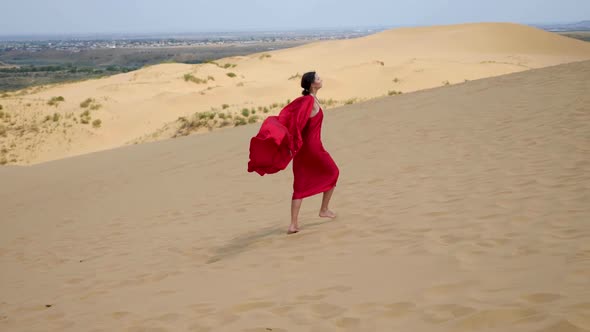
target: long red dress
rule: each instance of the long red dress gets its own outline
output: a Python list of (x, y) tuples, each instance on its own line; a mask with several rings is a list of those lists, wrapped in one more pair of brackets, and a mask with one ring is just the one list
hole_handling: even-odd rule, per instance
[(293, 189), (293, 199), (302, 199), (331, 189), (336, 186), (339, 175), (339, 170), (329, 153), (325, 150), (321, 141), (321, 128), (323, 120), (323, 112), (321, 108), (315, 116), (310, 117), (314, 102), (314, 96), (309, 95), (298, 98), (283, 108), (278, 116), (270, 116), (262, 124), (258, 134), (250, 140), (250, 159), (248, 163), (248, 172), (256, 172), (262, 176), (266, 174), (272, 174), (284, 169), (293, 159), (293, 172), (294, 176)]

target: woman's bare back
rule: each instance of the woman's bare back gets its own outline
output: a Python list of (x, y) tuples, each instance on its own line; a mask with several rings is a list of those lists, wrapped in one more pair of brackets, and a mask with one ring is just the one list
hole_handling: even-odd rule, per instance
[(320, 106), (319, 102), (315, 96), (314, 97), (314, 105), (311, 112), (310, 117), (313, 117), (318, 114), (319, 111), (321, 106)]

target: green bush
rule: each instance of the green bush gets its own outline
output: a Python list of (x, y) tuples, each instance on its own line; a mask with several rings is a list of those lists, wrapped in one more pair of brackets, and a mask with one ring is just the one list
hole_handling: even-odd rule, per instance
[(250, 110), (247, 108), (243, 108), (241, 112), (241, 113), (244, 117), (248, 117), (250, 113)]
[(234, 126), (237, 126), (246, 125), (247, 123), (246, 119), (238, 116), (234, 120)]
[(95, 128), (97, 128), (101, 127), (101, 120), (99, 119), (97, 119), (92, 122), (92, 126)]
[(337, 103), (336, 102), (336, 101), (331, 98), (329, 99), (319, 99), (319, 103), (320, 102), (322, 106), (331, 106)]
[(94, 99), (92, 98), (87, 98), (87, 99), (80, 103), (80, 107), (83, 108), (87, 108), (90, 104), (94, 102)]
[(56, 108), (60, 101), (61, 102), (65, 101), (65, 98), (62, 96), (56, 96), (58, 97), (53, 97), (46, 103), (51, 106), (56, 106)]
[(202, 84), (206, 83), (210, 80), (214, 80), (215, 79), (211, 76), (209, 76), (205, 79), (199, 78), (190, 73), (183, 75), (185, 81), (190, 81), (198, 84)]
[(199, 114), (199, 119), (211, 119), (211, 120), (215, 118), (216, 114), (217, 113), (211, 112), (204, 112)]
[(226, 74), (227, 76), (232, 78), (236, 77), (236, 74), (232, 72), (230, 72)]
[(87, 124), (89, 123), (91, 119), (90, 115), (90, 111), (89, 110), (85, 110), (80, 116), (80, 122), (83, 124)]
[(202, 112), (200, 113), (195, 113), (195, 117), (200, 120), (205, 119), (213, 119), (215, 117), (215, 113), (209, 112)]

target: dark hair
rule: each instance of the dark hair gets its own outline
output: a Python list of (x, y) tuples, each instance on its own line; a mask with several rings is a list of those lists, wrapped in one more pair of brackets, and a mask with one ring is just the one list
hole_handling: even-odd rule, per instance
[(310, 93), (311, 84), (315, 81), (315, 71), (311, 72), (308, 72), (303, 75), (301, 81), (301, 86), (304, 90), (302, 92), (303, 95), (309, 95)]

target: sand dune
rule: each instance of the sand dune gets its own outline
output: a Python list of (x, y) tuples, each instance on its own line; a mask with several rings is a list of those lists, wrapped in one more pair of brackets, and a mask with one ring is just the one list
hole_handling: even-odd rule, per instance
[[(410, 92), (450, 84), (564, 63), (590, 59), (590, 44), (522, 25), (503, 23), (488, 23), (395, 29), (356, 39), (317, 42), (289, 49), (222, 59), (215, 63), (198, 65), (176, 64), (162, 64), (123, 74), (101, 79), (29, 89), (1, 97), (0, 103), (10, 118), (0, 119), (5, 135), (0, 134), (0, 163), (29, 164), (121, 146), (126, 144), (165, 139), (179, 134), (179, 117), (189, 117), (196, 113), (211, 112), (218, 114), (210, 121), (202, 121), (180, 133), (201, 132), (242, 122), (260, 121), (269, 115), (277, 113), (286, 102), (298, 96), (300, 75), (309, 70), (317, 70), (324, 79), (325, 88), (321, 93), (327, 108), (403, 92)], [(95, 98), (98, 109), (90, 111), (79, 106), (87, 98)], [(65, 100), (49, 107), (47, 101), (61, 95)], [(80, 124), (84, 111), (90, 112), (88, 124)], [(244, 108), (258, 110), (257, 114), (240, 115)], [(100, 128), (93, 128), (92, 121), (101, 120)]]
[(341, 178), (332, 203), (339, 216), (334, 222), (316, 218), (320, 196), (304, 201), (301, 216), (302, 233), (285, 236), (292, 179), (290, 170), (266, 178), (247, 173), (248, 140), (259, 128), (255, 125), (120, 148), (25, 167), (9, 166), (0, 168), (0, 271), (0, 331), (486, 331), (577, 332), (590, 330), (590, 109), (590, 61), (534, 70), (349, 105), (327, 112), (323, 132), (325, 145), (341, 168)]

